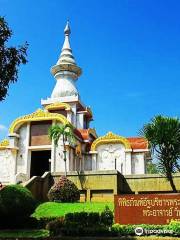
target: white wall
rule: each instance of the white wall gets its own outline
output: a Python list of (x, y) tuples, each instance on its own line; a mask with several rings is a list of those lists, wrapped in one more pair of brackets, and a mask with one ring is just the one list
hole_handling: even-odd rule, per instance
[(144, 153), (133, 153), (132, 156), (132, 174), (145, 174), (145, 170), (144, 157)]
[(63, 150), (63, 146), (59, 144), (56, 148), (55, 164), (55, 172), (64, 172), (65, 170), (64, 159)]
[(11, 174), (13, 170), (13, 166), (15, 166), (11, 163), (13, 163), (13, 158), (10, 150), (0, 150), (0, 182), (5, 183), (6, 183), (10, 182)]
[[(64, 150), (63, 145), (62, 138), (60, 138), (58, 144), (58, 146), (56, 146), (55, 157), (55, 172), (64, 172), (65, 170), (64, 157), (63, 148)], [(67, 170), (68, 172), (71, 164), (70, 162), (69, 164), (70, 156), (71, 158), (71, 153), (67, 150), (66, 155), (66, 162)]]
[(123, 144), (105, 144), (97, 147), (97, 153), (98, 151), (97, 158), (97, 170), (114, 170), (115, 168), (115, 158), (116, 160), (116, 168), (119, 172), (123, 172), (124, 174), (125, 162), (125, 149)]
[(79, 128), (83, 129), (84, 127), (84, 114), (83, 113), (79, 113), (78, 115), (77, 113), (77, 128)]

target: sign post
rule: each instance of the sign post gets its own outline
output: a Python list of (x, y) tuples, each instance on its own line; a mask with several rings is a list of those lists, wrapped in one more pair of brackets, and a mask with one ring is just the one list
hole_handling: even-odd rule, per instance
[(114, 195), (115, 217), (115, 223), (124, 224), (158, 224), (156, 225), (168, 224), (171, 220), (171, 219), (180, 221), (180, 194), (140, 194), (136, 195), (130, 194), (124, 195)]

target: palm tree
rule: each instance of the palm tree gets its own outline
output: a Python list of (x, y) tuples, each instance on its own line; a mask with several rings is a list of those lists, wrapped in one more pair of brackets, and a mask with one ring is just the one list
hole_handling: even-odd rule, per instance
[(66, 147), (66, 142), (68, 141), (70, 143), (74, 143), (75, 137), (74, 139), (73, 129), (72, 125), (68, 124), (63, 125), (57, 124), (56, 125), (52, 125), (49, 129), (49, 138), (54, 141), (55, 145), (58, 146), (58, 142), (62, 135), (63, 147), (64, 160), (65, 166), (65, 176), (67, 176), (67, 173), (66, 158), (67, 160), (66, 155), (67, 152)]
[(164, 116), (159, 115), (154, 117), (150, 123), (144, 125), (144, 126), (140, 132), (140, 134), (146, 138), (148, 140), (150, 149), (151, 149), (152, 153), (154, 153), (157, 158), (158, 162), (158, 168), (160, 172), (161, 173), (165, 175), (168, 181), (169, 181), (172, 188), (173, 192), (177, 192), (177, 190), (173, 180), (173, 173), (174, 173), (180, 170), (179, 162), (180, 156), (180, 120), (177, 118), (164, 117)]

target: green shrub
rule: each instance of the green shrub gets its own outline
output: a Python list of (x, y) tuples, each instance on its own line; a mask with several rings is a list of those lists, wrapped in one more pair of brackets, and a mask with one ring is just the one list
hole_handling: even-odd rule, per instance
[(67, 213), (65, 216), (65, 221), (67, 224), (71, 222), (74, 222), (74, 214), (76, 213)]
[(78, 189), (75, 184), (64, 176), (62, 176), (57, 183), (54, 184), (51, 188), (48, 193), (48, 197), (50, 201), (71, 202), (77, 202), (80, 198), (80, 193)]
[(0, 192), (0, 209), (1, 213), (0, 224), (1, 227), (23, 227), (29, 219), (30, 216), (34, 211), (37, 205), (37, 204), (30, 191), (26, 188), (20, 185), (11, 185), (4, 187)]
[(120, 236), (135, 235), (135, 229), (134, 225), (125, 225), (115, 224), (113, 225), (112, 226), (111, 231), (116, 235)]
[(74, 213), (74, 221), (73, 222), (77, 223), (82, 226), (86, 226), (88, 221), (88, 213), (86, 212), (78, 212)]
[(51, 235), (56, 236), (62, 233), (62, 228), (64, 224), (64, 219), (62, 218), (60, 218), (49, 222), (46, 226), (46, 230), (49, 230)]
[(105, 210), (101, 213), (101, 223), (105, 226), (112, 226), (113, 222), (113, 217), (114, 219), (113, 213), (109, 208), (108, 206), (105, 206)]
[(173, 231), (173, 234), (177, 236), (180, 236), (180, 221), (171, 220), (170, 224), (168, 225), (168, 229)]
[(98, 212), (90, 212), (88, 215), (88, 219), (87, 220), (88, 226), (95, 226), (100, 224), (100, 216)]
[(147, 224), (135, 225), (126, 225), (114, 224), (111, 229), (113, 233), (117, 236), (130, 236), (128, 235), (134, 236), (135, 234), (135, 228), (140, 227), (141, 227), (145, 230), (165, 230), (167, 231), (167, 232), (162, 233), (164, 232), (157, 233), (159, 232), (153, 233), (150, 231), (149, 232), (145, 234), (152, 235), (166, 236), (171, 235), (172, 237), (175, 233), (175, 235), (177, 235), (177, 231), (176, 234), (174, 230), (173, 234), (168, 232), (167, 230), (173, 230), (169, 225), (151, 225)]
[(57, 217), (47, 217), (49, 218), (44, 217), (44, 218), (37, 219), (38, 223), (37, 226), (40, 230), (41, 229), (45, 228), (48, 223), (57, 219)]
[(65, 236), (97, 236), (108, 231), (105, 226), (102, 226), (100, 221), (100, 217), (99, 213), (91, 212), (76, 212), (74, 213), (69, 213), (65, 215), (64, 227), (63, 227), (62, 231)]
[(99, 213), (93, 212), (76, 212), (72, 213), (69, 213), (65, 215), (65, 221), (66, 225), (73, 224), (75, 227), (75, 225), (79, 225), (85, 227), (90, 227), (98, 225), (101, 225), (100, 217)]
[(70, 226), (74, 227), (77, 225), (79, 225), (85, 227), (86, 227), (88, 223), (88, 213), (86, 212), (77, 212), (73, 213), (69, 213), (65, 215), (65, 222), (66, 226), (68, 225), (72, 225)]
[(153, 235), (168, 236), (168, 235), (175, 236), (180, 236), (180, 222), (174, 221), (173, 221), (168, 225), (149, 225), (145, 224), (137, 225), (124, 225), (116, 224), (112, 225), (111, 230), (109, 230), (109, 226), (105, 226), (105, 225), (101, 223), (99, 214), (97, 213), (93, 213), (81, 212), (79, 213), (70, 213), (66, 214), (64, 221), (64, 223), (62, 219), (58, 219), (49, 223), (47, 227), (45, 228), (48, 229), (51, 233), (51, 234), (55, 236), (60, 234), (66, 236), (127, 236), (135, 236), (135, 228), (138, 227), (142, 227), (143, 229), (150, 230), (173, 230), (173, 235), (167, 231), (166, 233), (153, 233), (149, 232), (149, 235)]

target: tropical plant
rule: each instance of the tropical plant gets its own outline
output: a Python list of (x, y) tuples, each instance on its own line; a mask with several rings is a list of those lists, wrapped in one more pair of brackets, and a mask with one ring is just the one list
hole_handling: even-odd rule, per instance
[(17, 81), (18, 75), (18, 68), (20, 64), (26, 64), (27, 62), (26, 55), (27, 57), (27, 51), (28, 45), (26, 42), (24, 45), (17, 47), (19, 48), (13, 47), (7, 47), (7, 43), (12, 36), (12, 32), (4, 18), (0, 16), (0, 101), (4, 100), (7, 94), (10, 83), (13, 83)]
[(71, 202), (77, 202), (80, 198), (80, 193), (77, 187), (72, 181), (68, 179), (64, 176), (61, 176), (58, 182), (55, 183), (51, 188), (48, 193), (48, 197), (50, 201)]
[(158, 161), (157, 165), (160, 172), (161, 173), (165, 175), (168, 181), (169, 181), (172, 188), (173, 192), (177, 192), (176, 187), (173, 180), (173, 173), (174, 173), (180, 170), (179, 162), (180, 154), (180, 120), (177, 118), (166, 117), (159, 115), (154, 117), (150, 123), (144, 125), (144, 126), (140, 132), (140, 134), (144, 136), (148, 141), (149, 142), (149, 146), (152, 152), (157, 159)]
[(49, 129), (49, 135), (50, 139), (54, 141), (55, 145), (58, 146), (58, 142), (61, 137), (62, 137), (63, 145), (64, 162), (65, 166), (65, 176), (67, 176), (66, 156), (67, 151), (66, 146), (67, 140), (70, 143), (74, 143), (75, 141), (73, 130), (73, 126), (69, 124), (64, 124), (66, 125), (60, 124), (55, 124), (57, 125), (52, 125)]

